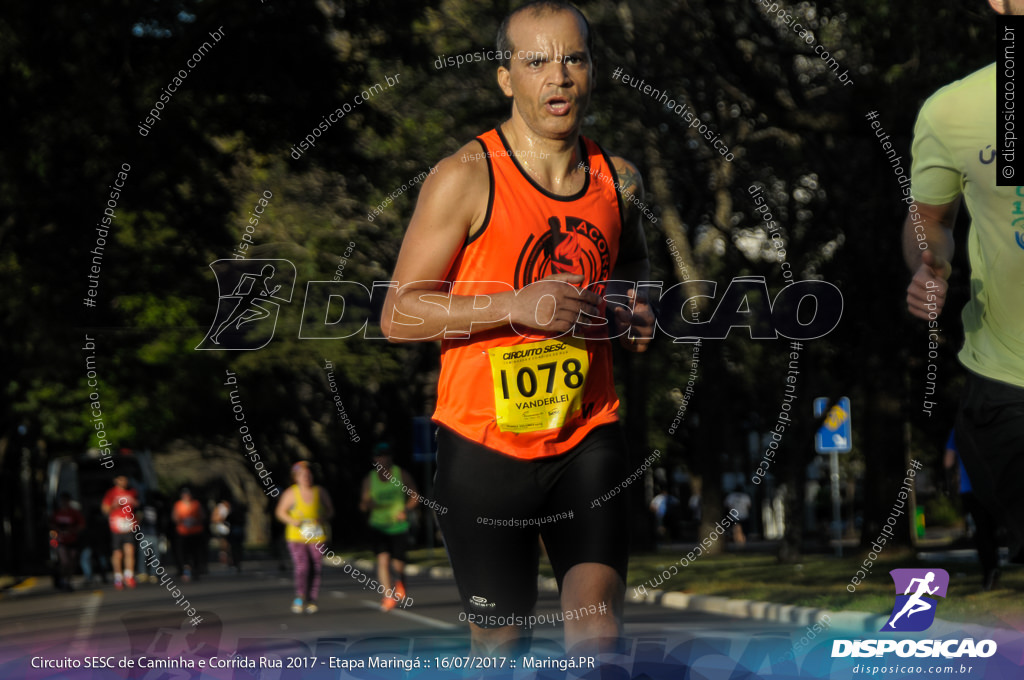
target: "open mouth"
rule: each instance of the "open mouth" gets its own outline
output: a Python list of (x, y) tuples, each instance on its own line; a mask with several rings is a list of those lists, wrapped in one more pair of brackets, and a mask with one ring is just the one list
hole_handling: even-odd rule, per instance
[(569, 113), (571, 107), (571, 103), (569, 99), (565, 97), (556, 96), (549, 99), (545, 102), (545, 109), (549, 114), (557, 116), (563, 116)]

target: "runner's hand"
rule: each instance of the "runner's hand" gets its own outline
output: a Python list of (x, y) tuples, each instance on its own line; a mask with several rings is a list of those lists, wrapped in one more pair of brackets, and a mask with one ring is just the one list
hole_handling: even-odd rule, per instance
[(543, 331), (562, 333), (572, 329), (579, 319), (581, 312), (593, 316), (598, 316), (598, 306), (601, 298), (591, 291), (581, 290), (575, 287), (584, 280), (581, 275), (563, 273), (552, 275), (531, 284), (517, 292), (512, 306), (511, 319), (513, 325)]
[(926, 250), (922, 254), (921, 264), (915, 273), (907, 290), (907, 300), (908, 310), (913, 316), (927, 320), (930, 313), (934, 313), (936, 317), (942, 312), (948, 286), (947, 279), (951, 272), (951, 265), (944, 260), (935, 256), (933, 252)]
[(622, 344), (627, 350), (639, 353), (646, 351), (648, 345), (653, 337), (655, 321), (653, 311), (646, 299), (636, 300), (636, 290), (632, 287), (627, 293), (629, 300), (628, 305), (616, 305), (613, 311), (618, 334)]

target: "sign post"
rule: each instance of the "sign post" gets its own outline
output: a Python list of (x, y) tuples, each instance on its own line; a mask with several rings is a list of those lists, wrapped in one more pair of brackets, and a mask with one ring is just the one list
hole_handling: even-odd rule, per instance
[(833, 515), (833, 531), (836, 541), (837, 556), (842, 558), (842, 535), (840, 481), (840, 475), (838, 453), (849, 453), (852, 447), (852, 435), (850, 403), (848, 397), (843, 397), (824, 414), (829, 401), (826, 397), (815, 398), (813, 405), (815, 418), (819, 418), (825, 415), (824, 421), (815, 436), (815, 447), (818, 454), (828, 453), (830, 457), (831, 496)]

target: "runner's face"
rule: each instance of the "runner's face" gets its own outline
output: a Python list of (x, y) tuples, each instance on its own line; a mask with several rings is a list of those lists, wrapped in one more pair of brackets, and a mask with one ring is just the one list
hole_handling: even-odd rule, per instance
[(555, 139), (563, 139), (577, 133), (589, 101), (593, 73), (582, 22), (574, 12), (564, 11), (533, 16), (528, 10), (515, 16), (508, 27), (513, 51), (509, 69), (499, 68), (499, 83), (506, 95), (514, 97), (514, 106), (528, 126), (539, 135)]
[(311, 485), (312, 475), (310, 470), (304, 466), (299, 466), (295, 472), (295, 479), (298, 484), (305, 486)]

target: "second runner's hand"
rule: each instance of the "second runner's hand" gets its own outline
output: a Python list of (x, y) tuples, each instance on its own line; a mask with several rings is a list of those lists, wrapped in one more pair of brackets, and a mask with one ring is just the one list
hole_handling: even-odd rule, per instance
[(653, 311), (645, 296), (638, 300), (635, 288), (630, 288), (627, 294), (629, 301), (628, 305), (615, 307), (613, 311), (616, 323), (620, 331), (629, 329), (620, 336), (620, 342), (627, 350), (639, 353), (645, 352), (653, 337), (655, 320)]

